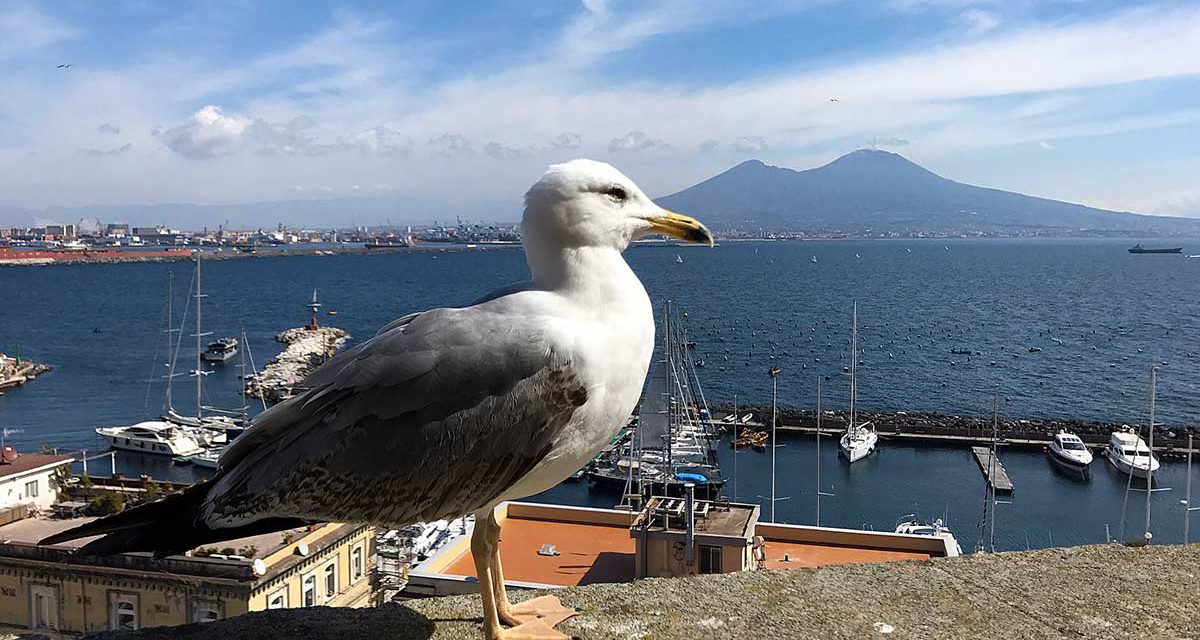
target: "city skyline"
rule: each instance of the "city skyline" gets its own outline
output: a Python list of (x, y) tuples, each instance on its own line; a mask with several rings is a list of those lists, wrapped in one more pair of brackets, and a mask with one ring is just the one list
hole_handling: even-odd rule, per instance
[(345, 204), (329, 226), (378, 223), (367, 203), (383, 203), (395, 222), (464, 219), (515, 220), (524, 186), (550, 163), (582, 155), (612, 162), (658, 197), (680, 190), (749, 158), (798, 169), (812, 168), (859, 147), (889, 148), (951, 179), (1110, 209), (1167, 215), (1200, 215), (1200, 195), (1190, 181), (1200, 167), (1191, 150), (1200, 141), (1194, 104), (1200, 63), (1190, 54), (1200, 28), (1200, 10), (1177, 3), (998, 3), (963, 0), (895, 0), (867, 5), (833, 2), (718, 4), (659, 1), (634, 5), (591, 1), (578, 5), (519, 4), (503, 9), (472, 6), (450, 13), (420, 2), (396, 7), (379, 3), (302, 7), (208, 3), (166, 8), (135, 3), (8, 6), (0, 12), (0, 68), (9, 102), (0, 113), (0, 222), (33, 224), (41, 211), (65, 207), (208, 205), (334, 200)]

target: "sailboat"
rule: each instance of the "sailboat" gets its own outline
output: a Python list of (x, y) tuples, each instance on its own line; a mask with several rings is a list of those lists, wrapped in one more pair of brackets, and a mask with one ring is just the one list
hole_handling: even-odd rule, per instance
[[(227, 443), (229, 435), (238, 435), (244, 428), (244, 421), (232, 417), (243, 413), (243, 409), (235, 410), (227, 410), (203, 404), (203, 379), (213, 372), (203, 369), (205, 349), (203, 339), (212, 333), (202, 331), (202, 299), (208, 296), (201, 291), (201, 253), (197, 250), (194, 254), (195, 262), (195, 287), (194, 291), (195, 331), (192, 335), (195, 339), (195, 354), (194, 369), (188, 373), (196, 380), (196, 416), (185, 416), (177, 413), (171, 402), (170, 385), (168, 381), (167, 410), (162, 420), (181, 426), (199, 429), (193, 433), (201, 439), (204, 446), (215, 446)], [(177, 350), (171, 361), (171, 371), (173, 375)], [(206, 409), (213, 413), (207, 415), (203, 414)]]
[(675, 262), (682, 264), (684, 261), (681, 256), (680, 254), (677, 254)]
[(857, 339), (857, 305), (855, 301), (853, 310), (852, 355), (850, 369), (850, 416), (846, 433), (840, 438), (839, 449), (849, 462), (853, 463), (866, 457), (875, 451), (878, 440), (878, 436), (869, 422), (856, 426), (856, 404), (857, 382), (856, 375), (858, 358)]
[(814, 263), (814, 264), (818, 262), (817, 257), (816, 255), (813, 255), (811, 259), (811, 262)]

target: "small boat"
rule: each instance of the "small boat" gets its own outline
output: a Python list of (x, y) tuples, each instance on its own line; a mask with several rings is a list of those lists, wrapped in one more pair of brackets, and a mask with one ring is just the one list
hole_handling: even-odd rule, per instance
[(813, 263), (817, 263), (817, 258), (814, 254), (811, 259), (812, 264)]
[(1166, 248), (1151, 248), (1145, 247), (1139, 243), (1127, 250), (1130, 254), (1180, 254), (1182, 251), (1182, 247)]
[(1111, 464), (1120, 471), (1141, 478), (1145, 478), (1151, 473), (1158, 470), (1159, 462), (1149, 449), (1145, 442), (1131, 427), (1125, 426), (1120, 430), (1112, 433), (1106, 452), (1106, 456)]
[(1087, 475), (1089, 466), (1093, 460), (1093, 456), (1078, 436), (1064, 430), (1056, 434), (1047, 448), (1047, 455), (1052, 462), (1065, 469)]
[(675, 262), (682, 264), (684, 261), (681, 256), (680, 254), (677, 254)]
[(196, 467), (208, 469), (217, 469), (220, 457), (225, 448), (215, 448), (190, 456), (191, 463)]
[(129, 426), (95, 428), (96, 433), (105, 439), (113, 448), (151, 454), (176, 456), (189, 455), (202, 451), (202, 447), (195, 438), (182, 429), (164, 421), (145, 421)]
[(912, 513), (901, 518), (895, 528), (895, 533), (902, 534), (927, 536), (941, 538), (951, 543), (947, 545), (948, 557), (952, 557), (962, 555), (962, 548), (953, 534), (945, 525), (942, 519), (936, 519), (929, 523), (920, 520)]
[(205, 362), (219, 363), (223, 363), (231, 359), (237, 355), (239, 343), (237, 339), (232, 337), (228, 337), (212, 342), (208, 343), (205, 350), (202, 352), (201, 357)]

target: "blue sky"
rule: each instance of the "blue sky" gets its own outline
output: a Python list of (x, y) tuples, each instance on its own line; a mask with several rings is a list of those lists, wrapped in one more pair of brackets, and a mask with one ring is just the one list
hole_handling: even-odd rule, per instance
[(68, 2), (4, 3), (0, 13), (0, 206), (28, 209), (173, 202), (230, 203), (382, 195), (414, 203), (410, 216), (515, 219), (521, 193), (549, 163), (582, 156), (613, 162), (655, 196), (678, 190), (751, 157), (794, 169), (816, 166), (864, 145), (893, 150), (953, 179), (1105, 207), (1171, 215), (1200, 215), (1200, 5), (1168, 2), (927, 0), (714, 2), (703, 0), (460, 2)]

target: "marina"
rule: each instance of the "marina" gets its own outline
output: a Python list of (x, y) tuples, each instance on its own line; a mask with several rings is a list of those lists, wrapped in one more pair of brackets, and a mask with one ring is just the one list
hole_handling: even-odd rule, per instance
[[(927, 523), (940, 516), (967, 550), (975, 547), (984, 480), (970, 447), (991, 445), (990, 385), (998, 384), (1008, 401), (997, 424), (1005, 472), (1020, 489), (1011, 505), (998, 506), (997, 548), (1008, 549), (1104, 541), (1106, 523), (1116, 534), (1127, 475), (1097, 460), (1087, 481), (1054, 465), (1043, 449), (1061, 428), (1069, 429), (1097, 452), (1120, 425), (1146, 422), (1142, 362), (1170, 361), (1160, 380), (1155, 483), (1176, 490), (1153, 493), (1157, 542), (1182, 538), (1180, 499), (1188, 432), (1198, 416), (1188, 398), (1200, 384), (1187, 365), (1194, 334), (1179, 318), (1196, 310), (1182, 280), (1163, 279), (1158, 260), (1111, 263), (1129, 244), (1090, 242), (1055, 244), (1054, 260), (1066, 263), (1065, 279), (1117, 278), (1130, 305), (1109, 312), (1104, 324), (1088, 324), (1078, 314), (1104, 302), (1085, 296), (1062, 308), (1053, 293), (1023, 290), (1041, 309), (1033, 316), (1005, 292), (1014, 264), (1034, 269), (1045, 255), (1037, 244), (955, 243), (949, 253), (939, 243), (847, 241), (798, 243), (731, 242), (713, 251), (687, 252), (687, 269), (676, 269), (676, 252), (634, 247), (627, 254), (658, 304), (663, 290), (685, 292), (675, 301), (689, 356), (712, 414), (706, 426), (724, 431), (709, 441), (722, 477), (722, 496), (770, 505), (770, 447), (771, 381), (764, 373), (777, 365), (776, 518), (781, 522), (814, 523), (817, 486), (821, 487), (821, 525), (891, 531), (900, 516), (914, 512)], [(42, 289), (46, 294), (22, 307), (20, 325), (2, 311), (13, 330), (3, 350), (55, 363), (55, 375), (0, 396), (0, 426), (25, 429), (9, 438), (25, 449), (46, 442), (61, 449), (97, 451), (108, 445), (93, 429), (108, 425), (130, 425), (171, 414), (162, 403), (166, 386), (174, 387), (173, 414), (182, 420), (196, 417), (194, 383), (182, 366), (165, 386), (163, 292), (172, 266), (184, 286), (193, 268), (147, 262), (101, 271), (72, 264), (50, 270), (12, 270), (0, 282), (0, 293)], [(240, 353), (223, 365), (204, 364), (203, 406), (234, 405), (235, 415), (225, 417), (205, 408), (203, 418), (240, 418), (242, 353), (272, 358), (285, 347), (274, 339), (285, 327), (299, 327), (315, 287), (321, 295), (320, 318), (336, 308), (338, 326), (365, 337), (408, 310), (468, 302), (499, 282), (519, 279), (525, 268), (520, 253), (389, 253), (371, 257), (348, 255), (243, 261), (205, 260), (204, 332), (238, 337)], [(827, 436), (844, 434), (848, 420), (849, 297), (815, 295), (818, 288), (836, 289), (836, 280), (823, 280), (826, 269), (861, 279), (857, 418), (874, 426), (884, 449), (850, 466), (827, 437), (821, 445), (821, 482), (815, 477), (816, 377), (825, 380), (821, 429)], [(119, 450), (113, 463), (118, 473), (184, 483), (203, 478), (212, 472), (197, 464), (174, 464), (170, 456)], [(775, 270), (792, 274), (804, 306), (738, 308), (706, 304), (711, 299), (771, 299), (755, 283), (756, 266), (769, 267)], [(610, 508), (623, 500), (626, 472), (620, 484), (563, 483), (536, 500)], [(965, 298), (967, 307), (936, 303), (915, 282), (937, 277), (928, 271), (936, 262), (953, 261), (953, 299)], [(992, 304), (1018, 310), (1021, 318), (1053, 315), (1061, 331), (1042, 326), (1035, 320), (973, 327), (974, 314), (999, 314)], [(194, 316), (180, 320), (188, 287), (176, 287), (175, 342), (184, 329), (182, 362), (194, 358)], [(1178, 302), (1149, 316), (1140, 315), (1147, 281)], [(738, 396), (738, 437), (760, 439), (734, 450), (728, 416)], [(918, 323), (897, 300), (912, 295), (923, 310)], [(1063, 501), (1088, 506), (1069, 519), (1054, 511)], [(932, 347), (901, 352), (888, 341), (916, 342), (919, 336)], [(969, 293), (989, 287), (997, 301), (984, 303)], [(1001, 280), (998, 286), (961, 278), (971, 273)], [(76, 336), (88, 349), (67, 348), (61, 336)], [(86, 317), (60, 313), (66, 306), (92, 309)], [(875, 269), (892, 270), (885, 287)], [(263, 405), (251, 394), (249, 416)], [(884, 265), (890, 255), (912, 263)], [(705, 284), (703, 298), (687, 293)]]

